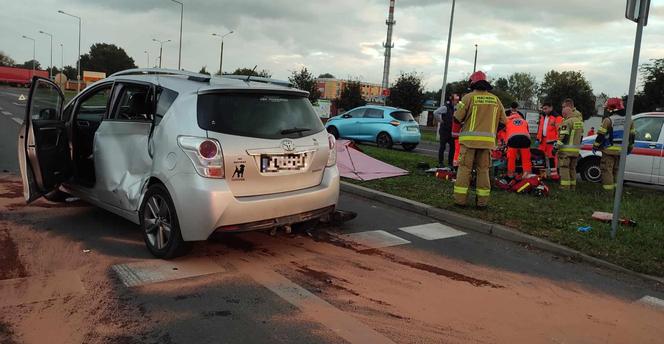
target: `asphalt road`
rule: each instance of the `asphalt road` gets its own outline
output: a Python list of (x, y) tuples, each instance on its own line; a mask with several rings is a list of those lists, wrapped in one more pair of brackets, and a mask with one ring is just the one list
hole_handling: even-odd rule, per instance
[[(294, 233), (254, 233), (215, 235), (205, 242), (195, 244), (190, 255), (171, 261), (154, 260), (146, 250), (137, 226), (105, 211), (80, 202), (57, 204), (39, 201), (27, 207), (22, 200), (20, 179), (13, 173), (0, 174), (0, 296), (0, 343), (427, 343), (659, 343), (664, 335), (664, 287), (613, 271), (609, 271), (477, 233), (446, 227), (426, 217), (342, 193), (340, 208), (356, 211), (359, 217), (341, 225), (322, 226), (307, 232), (296, 228)], [(0, 106), (10, 114), (0, 114), (0, 169), (16, 171), (16, 132), (22, 111), (17, 90), (0, 89)]]

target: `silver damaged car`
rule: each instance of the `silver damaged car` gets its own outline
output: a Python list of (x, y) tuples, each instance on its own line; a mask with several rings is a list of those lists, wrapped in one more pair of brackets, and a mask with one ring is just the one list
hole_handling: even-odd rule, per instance
[(215, 231), (231, 232), (267, 229), (316, 220), (330, 215), (336, 208), (339, 192), (339, 173), (336, 167), (335, 138), (327, 133), (304, 92), (275, 80), (241, 76), (214, 77), (193, 73), (160, 69), (134, 69), (117, 73), (91, 85), (66, 104), (61, 89), (49, 79), (33, 78), (24, 124), (20, 129), (18, 154), (26, 202), (31, 202), (43, 196), (50, 198), (71, 194), (140, 225), (146, 246), (154, 256), (167, 259), (184, 254), (189, 242), (205, 240)]

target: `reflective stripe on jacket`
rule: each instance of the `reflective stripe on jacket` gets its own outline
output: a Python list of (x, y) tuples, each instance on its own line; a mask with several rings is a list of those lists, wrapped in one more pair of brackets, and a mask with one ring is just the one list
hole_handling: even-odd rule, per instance
[(570, 155), (578, 155), (580, 151), (583, 134), (583, 120), (581, 114), (576, 110), (573, 115), (563, 120), (559, 130), (559, 139), (558, 143), (560, 152)]
[(499, 99), (494, 95), (489, 92), (476, 90), (464, 96), (457, 106), (455, 114), (455, 118), (462, 123), (462, 128), (459, 137), (459, 142), (468, 148), (485, 149), (494, 149), (496, 146), (496, 134), (499, 123), (506, 123), (506, 118), (503, 106)]

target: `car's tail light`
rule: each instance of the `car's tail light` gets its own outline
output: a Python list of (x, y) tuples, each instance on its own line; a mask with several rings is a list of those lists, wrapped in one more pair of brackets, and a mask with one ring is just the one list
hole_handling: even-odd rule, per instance
[(392, 125), (396, 127), (400, 125), (400, 122), (396, 120), (391, 120), (393, 121), (388, 122)]
[(336, 141), (335, 137), (331, 134), (328, 134), (328, 138), (329, 152), (327, 164), (326, 166), (329, 167), (333, 166), (336, 164), (337, 156), (336, 145)]
[(213, 139), (199, 137), (185, 136), (178, 136), (178, 144), (183, 151), (190, 159), (197, 173), (204, 177), (222, 179), (225, 177), (223, 160), (223, 154), (219, 142)]

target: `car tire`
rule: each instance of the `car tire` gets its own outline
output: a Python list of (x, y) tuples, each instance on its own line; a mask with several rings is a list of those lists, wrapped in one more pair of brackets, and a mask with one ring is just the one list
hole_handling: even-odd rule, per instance
[(417, 143), (403, 143), (402, 146), (404, 150), (410, 152), (414, 150), (415, 150), (418, 145)]
[(182, 255), (186, 253), (190, 247), (190, 243), (184, 242), (181, 235), (178, 218), (175, 207), (168, 191), (164, 185), (156, 183), (150, 186), (145, 194), (143, 202), (139, 212), (141, 228), (145, 244), (150, 252), (156, 257), (162, 259), (171, 259)]
[(391, 136), (386, 132), (382, 132), (378, 134), (376, 139), (376, 143), (379, 148), (382, 148), (391, 149), (393, 145), (393, 141)]
[(600, 159), (596, 158), (592, 158), (584, 161), (578, 170), (581, 176), (582, 180), (597, 183), (601, 182), (601, 176)]
[(333, 126), (331, 126), (327, 128), (327, 132), (332, 135), (333, 135), (335, 139), (339, 139), (339, 132), (337, 128)]

